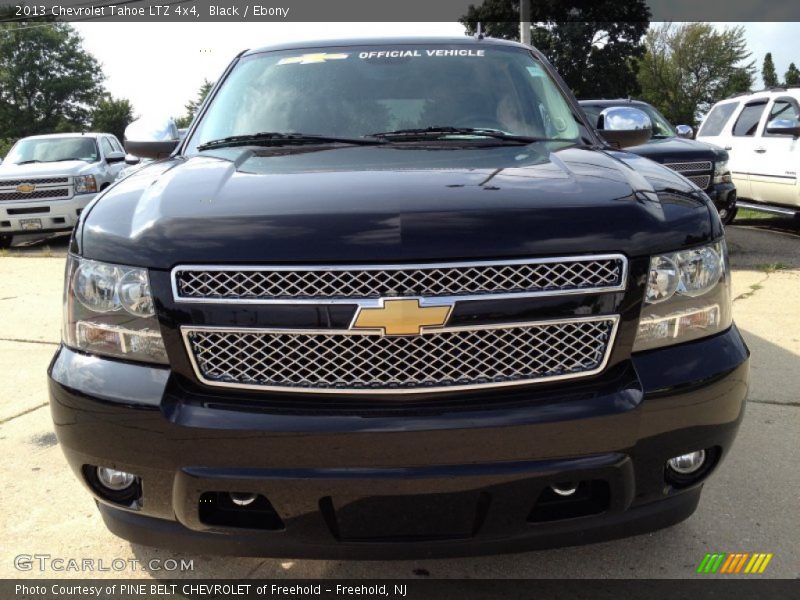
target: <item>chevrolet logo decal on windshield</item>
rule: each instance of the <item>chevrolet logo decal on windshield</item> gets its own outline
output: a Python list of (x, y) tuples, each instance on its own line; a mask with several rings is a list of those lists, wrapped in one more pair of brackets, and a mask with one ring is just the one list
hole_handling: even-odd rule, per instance
[(25, 194), (33, 192), (35, 189), (35, 185), (28, 183), (22, 183), (18, 185), (15, 188), (18, 193), (25, 193)]
[(420, 335), (425, 327), (438, 327), (445, 324), (452, 309), (452, 305), (428, 306), (420, 306), (419, 299), (411, 298), (407, 299), (388, 299), (382, 300), (381, 306), (374, 308), (359, 306), (359, 307), (350, 329), (363, 329), (378, 330), (384, 335), (392, 336), (407, 335)]
[(277, 64), (279, 65), (292, 64), (310, 64), (323, 63), (330, 60), (340, 60), (348, 58), (349, 54), (343, 53), (315, 53), (313, 54), (306, 54), (299, 56), (289, 57), (281, 59)]

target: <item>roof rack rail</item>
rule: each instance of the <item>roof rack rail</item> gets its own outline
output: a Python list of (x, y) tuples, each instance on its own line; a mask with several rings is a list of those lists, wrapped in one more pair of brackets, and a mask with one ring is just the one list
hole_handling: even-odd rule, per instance
[(779, 86), (765, 87), (761, 89), (755, 90), (750, 90), (733, 94), (724, 99), (730, 99), (752, 94), (762, 92), (784, 92), (791, 89), (800, 89), (800, 84), (793, 84), (791, 85), (783, 85)]

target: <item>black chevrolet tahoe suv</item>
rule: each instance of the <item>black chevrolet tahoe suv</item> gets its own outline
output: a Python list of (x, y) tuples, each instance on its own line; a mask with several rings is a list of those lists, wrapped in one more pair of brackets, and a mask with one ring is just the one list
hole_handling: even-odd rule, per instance
[(727, 151), (717, 146), (691, 139), (693, 132), (690, 126), (684, 125), (673, 126), (662, 114), (651, 105), (642, 101), (623, 99), (616, 100), (584, 100), (578, 101), (592, 124), (603, 133), (605, 124), (604, 111), (610, 108), (621, 107), (633, 107), (647, 114), (652, 125), (652, 136), (645, 144), (627, 147), (626, 150), (660, 163), (683, 175), (708, 194), (716, 206), (723, 224), (729, 224), (734, 220), (737, 210), (737, 193), (728, 164), (729, 156)]
[[(282, 45), (241, 53), (225, 71), (180, 142), (173, 124), (139, 120), (126, 132), (128, 152), (160, 159), (116, 183), (86, 208), (72, 237), (66, 272), (63, 341), (48, 371), (54, 429), (70, 466), (91, 492), (110, 531), (133, 542), (184, 551), (292, 557), (378, 558), (493, 553), (591, 542), (650, 531), (687, 519), (697, 507), (703, 484), (729, 451), (743, 414), (748, 382), (748, 350), (731, 317), (730, 274), (722, 223), (708, 196), (677, 173), (640, 156), (613, 148), (600, 138), (565, 85), (540, 52), (517, 43), (478, 38), (339, 41)], [(619, 137), (629, 143), (650, 134), (633, 128)], [(618, 117), (639, 123), (641, 113), (624, 107)]]

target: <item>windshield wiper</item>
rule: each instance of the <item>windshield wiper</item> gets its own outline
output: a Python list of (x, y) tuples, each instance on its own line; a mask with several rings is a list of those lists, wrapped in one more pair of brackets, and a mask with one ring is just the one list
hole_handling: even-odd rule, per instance
[(383, 140), (379, 139), (338, 137), (309, 134), (273, 132), (262, 132), (253, 134), (231, 136), (203, 143), (196, 148), (201, 151), (214, 148), (231, 147), (256, 144), (261, 145), (311, 144), (316, 143), (338, 143), (360, 145), (375, 145), (387, 143)]
[(570, 140), (510, 134), (497, 129), (487, 128), (457, 127), (447, 126), (433, 126), (425, 128), (403, 129), (393, 131), (373, 133), (369, 136), (381, 139), (413, 141), (431, 139), (439, 139), (449, 136), (474, 136), (485, 137), (513, 142), (524, 143), (555, 141), (570, 142)]
[(30, 159), (32, 160), (25, 160), (15, 164), (20, 165), (22, 165), (36, 163), (43, 162), (35, 159)]

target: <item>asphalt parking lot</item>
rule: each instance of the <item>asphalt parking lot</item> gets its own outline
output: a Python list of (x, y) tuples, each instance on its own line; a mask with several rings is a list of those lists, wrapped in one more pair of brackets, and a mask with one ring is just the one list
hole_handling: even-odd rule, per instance
[(115, 559), (148, 561), (152, 558), (193, 558), (194, 570), (181, 573), (150, 572), (134, 568), (94, 573), (93, 577), (221, 577), (296, 578), (313, 577), (450, 578), (510, 577), (533, 578), (690, 578), (706, 552), (769, 552), (775, 555), (763, 577), (800, 577), (800, 471), (798, 467), (800, 414), (800, 226), (788, 220), (748, 220), (729, 228), (728, 241), (734, 272), (735, 318), (752, 351), (752, 384), (746, 414), (733, 450), (706, 487), (698, 510), (689, 520), (669, 529), (642, 536), (588, 546), (519, 554), (458, 559), (381, 562), (312, 561), (179, 555), (126, 542), (108, 533), (91, 499), (67, 468), (52, 430), (47, 401), (45, 372), (60, 337), (62, 279), (67, 245), (64, 237), (0, 253), (0, 362), (4, 392), (0, 404), (0, 507), (0, 527), (4, 535), (0, 557), (0, 577), (82, 577), (81, 572), (21, 572), (14, 567), (14, 557), (20, 554), (46, 554), (57, 557), (111, 561)]

